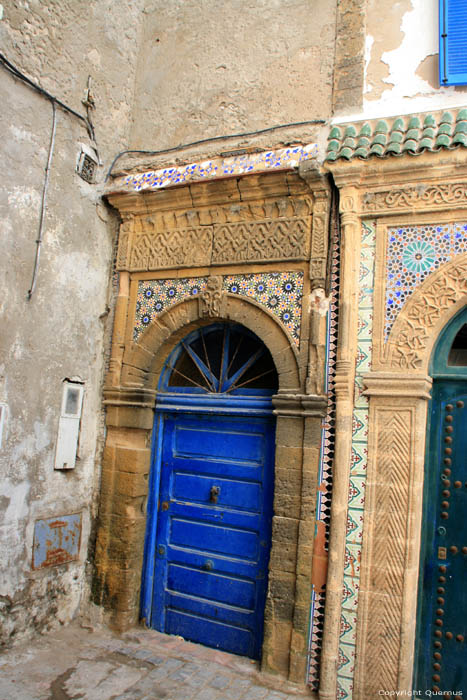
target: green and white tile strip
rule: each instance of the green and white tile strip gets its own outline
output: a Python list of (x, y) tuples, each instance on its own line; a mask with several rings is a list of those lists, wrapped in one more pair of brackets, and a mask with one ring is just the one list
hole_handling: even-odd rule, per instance
[(356, 642), (356, 628), (359, 588), (365, 490), (367, 459), (368, 431), (368, 399), (362, 394), (363, 388), (362, 378), (371, 368), (375, 253), (376, 243), (376, 227), (374, 221), (362, 222), (361, 250), (359, 279), (358, 324), (357, 357), (355, 383), (355, 401), (353, 415), (352, 448), (352, 460), (350, 476), (344, 577), (337, 690), (337, 699), (344, 700), (352, 698)]

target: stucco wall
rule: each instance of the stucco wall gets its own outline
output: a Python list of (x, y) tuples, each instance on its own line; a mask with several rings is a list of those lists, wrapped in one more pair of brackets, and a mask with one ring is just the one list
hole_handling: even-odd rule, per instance
[[(213, 136), (255, 130), (274, 125), (317, 118), (324, 119), (330, 115), (331, 107), (336, 5), (335, 0), (244, 0), (199, 0), (195, 2), (173, 0), (169, 3), (155, 0), (147, 3), (135, 91), (135, 105), (131, 140), (132, 148), (158, 149)], [(309, 135), (309, 127), (293, 131), (293, 138)]]
[[(52, 124), (52, 103), (0, 67), (0, 86), (3, 180), (0, 197), (0, 246), (1, 254), (0, 299), (2, 318), (0, 341), (0, 402), (6, 405), (7, 414), (0, 453), (0, 546), (2, 553), (0, 580), (0, 639), (5, 645), (20, 637), (70, 619), (76, 612), (85, 587), (85, 568), (96, 486), (99, 476), (97, 455), (102, 435), (101, 394), (105, 331), (111, 320), (105, 314), (109, 296), (109, 277), (116, 223), (99, 199), (99, 187), (85, 182), (74, 172), (80, 143), (91, 144), (82, 122), (57, 108), (57, 125), (36, 290), (28, 302), (38, 229), (41, 197)], [(72, 0), (57, 2), (4, 2), (0, 31), (2, 51), (18, 68), (81, 114), (85, 112), (81, 102), (89, 74), (93, 76), (94, 120), (101, 156), (105, 163), (127, 143), (140, 17), (140, 2), (119, 2), (117, 13), (112, 2)], [(80, 512), (84, 515), (79, 561), (32, 572), (32, 547), (35, 520)], [(85, 385), (78, 460), (72, 472), (53, 471), (63, 379), (77, 376)]]

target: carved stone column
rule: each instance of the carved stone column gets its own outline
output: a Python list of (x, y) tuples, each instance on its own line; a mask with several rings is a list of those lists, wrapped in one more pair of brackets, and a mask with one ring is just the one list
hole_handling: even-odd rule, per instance
[[(354, 699), (361, 700), (376, 697), (383, 691), (396, 691), (409, 692), (411, 688), (416, 621), (417, 593), (423, 489), (423, 476), (427, 402), (430, 398), (431, 378), (412, 374), (374, 372), (364, 378), (370, 405), (368, 460), (364, 515), (364, 534), (362, 554), (357, 634), (356, 668), (354, 684)], [(377, 674), (370, 673), (373, 668), (379, 669)]]
[(280, 393), (273, 397), (274, 412), (277, 417), (274, 510), (268, 593), (266, 604), (262, 667), (266, 670), (280, 673), (298, 683), (303, 683), (306, 666), (309, 609), (311, 592), (311, 558), (313, 546), (317, 473), (319, 465), (321, 422), (326, 410), (326, 398), (321, 396)]
[(335, 384), (336, 398), (336, 435), (334, 463), (328, 574), (326, 588), (326, 605), (321, 662), (319, 700), (335, 700), (336, 694), (339, 638), (345, 555), (345, 542), (347, 518), (348, 492), (351, 458), (352, 420), (357, 330), (358, 275), (360, 252), (360, 221), (358, 215), (359, 193), (355, 187), (344, 187), (341, 191), (340, 205), (342, 238), (341, 243), (341, 280), (339, 306), (339, 333), (337, 355)]

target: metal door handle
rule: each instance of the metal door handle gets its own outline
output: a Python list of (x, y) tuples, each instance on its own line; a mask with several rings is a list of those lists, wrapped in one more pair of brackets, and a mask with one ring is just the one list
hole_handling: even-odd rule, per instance
[(220, 493), (220, 487), (218, 486), (213, 485), (210, 490), (210, 502), (216, 504), (218, 500), (218, 497)]

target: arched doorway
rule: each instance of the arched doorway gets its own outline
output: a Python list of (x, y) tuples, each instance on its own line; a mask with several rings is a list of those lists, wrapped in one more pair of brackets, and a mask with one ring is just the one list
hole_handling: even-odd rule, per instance
[(213, 647), (256, 658), (261, 656), (264, 608), (266, 594), (273, 508), (275, 419), (272, 414), (272, 396), (277, 390), (277, 373), (270, 353), (258, 337), (242, 326), (232, 323), (217, 323), (196, 329), (177, 345), (168, 358), (162, 371), (157, 396), (143, 578), (142, 615), (153, 628)]
[(425, 471), (424, 506), (420, 571), (418, 623), (414, 689), (451, 694), (467, 694), (467, 588), (465, 584), (467, 571), (467, 307), (454, 317), (441, 334), (432, 356), (430, 372), (433, 378), (432, 398), (428, 421), (427, 450)]

